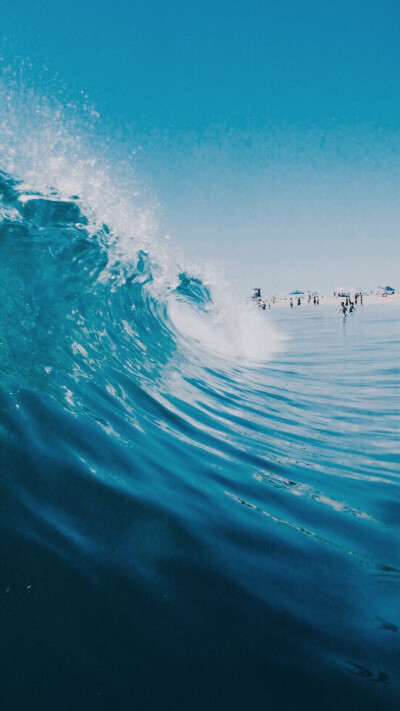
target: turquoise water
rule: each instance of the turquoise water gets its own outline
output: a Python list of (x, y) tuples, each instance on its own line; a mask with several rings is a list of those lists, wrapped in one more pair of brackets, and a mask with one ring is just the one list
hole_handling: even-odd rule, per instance
[(2, 655), (2, 709), (145, 709), (392, 710), (398, 697), (399, 584), (399, 403), (400, 335), (397, 306), (365, 304), (343, 322), (335, 307), (272, 308), (268, 315), (221, 300), (199, 275), (162, 267), (148, 247), (127, 249), (115, 228), (95, 220), (79, 198), (34, 191), (3, 173), (0, 235), (1, 351), (0, 427), (2, 476), (1, 555)]

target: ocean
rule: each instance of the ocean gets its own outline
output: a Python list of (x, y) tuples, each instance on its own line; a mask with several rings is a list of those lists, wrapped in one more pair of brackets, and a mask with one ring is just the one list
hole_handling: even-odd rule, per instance
[[(229, 286), (205, 275), (180, 268), (164, 243), (155, 246), (136, 229), (103, 220), (87, 196), (36, 185), (10, 169), (1, 174), (0, 291), (1, 621), (1, 708), (5, 711), (89, 711), (96, 709), (128, 711), (321, 711), (392, 711), (399, 699), (399, 405), (400, 335), (397, 306), (365, 304), (344, 320), (331, 305), (273, 308), (263, 313), (228, 295)], [(112, 195), (113, 215), (119, 215), (116, 186)]]

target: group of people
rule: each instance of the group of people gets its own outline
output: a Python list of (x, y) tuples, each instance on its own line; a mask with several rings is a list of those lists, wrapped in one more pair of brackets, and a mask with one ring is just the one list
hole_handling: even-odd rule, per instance
[[(253, 302), (256, 303), (257, 306), (263, 310), (265, 310), (267, 306), (267, 303), (263, 300), (260, 298), (254, 299), (253, 297)], [(271, 306), (269, 302), (268, 303), (268, 308), (272, 307)]]
[[(318, 294), (313, 294), (312, 296), (310, 292), (308, 294), (307, 302), (309, 305), (313, 299), (314, 306), (315, 305), (319, 305), (319, 298)], [(297, 306), (301, 306), (301, 296), (297, 297)], [(291, 296), (290, 301), (290, 306), (292, 309), (294, 305), (293, 301), (293, 298)]]
[[(253, 303), (257, 304), (257, 306), (263, 310), (265, 310), (267, 306), (267, 304), (261, 297), (261, 289), (259, 288), (255, 288), (253, 289), (254, 293), (251, 300)], [(271, 306), (269, 301), (268, 304), (268, 308), (272, 307)], [(273, 297), (273, 303), (275, 303), (275, 297)]]
[(357, 305), (359, 299), (362, 306), (363, 304), (363, 297), (361, 293), (356, 293), (354, 297), (354, 301), (352, 301), (350, 297), (346, 295), (345, 301), (342, 301), (339, 309), (339, 313), (342, 313), (345, 317), (349, 313), (355, 312), (355, 305)]
[[(363, 306), (363, 297), (362, 293), (355, 293), (352, 301), (350, 296), (340, 292), (334, 292), (335, 297), (341, 297), (344, 299), (341, 303), (339, 313), (342, 313), (344, 316), (355, 311), (355, 306), (359, 303)], [(271, 300), (267, 302), (261, 298), (261, 289), (256, 288), (250, 301), (263, 310), (271, 308), (271, 301), (273, 305), (276, 301), (276, 297), (274, 295)], [(290, 308), (294, 307), (295, 302), (297, 306), (301, 306), (302, 300), (306, 296), (303, 293), (299, 292), (291, 296), (289, 302)], [(307, 297), (307, 303), (309, 306), (312, 302), (315, 306), (320, 304), (319, 294), (315, 293), (308, 292)]]
[(350, 313), (354, 311), (355, 309), (354, 303), (352, 302), (349, 303), (349, 306), (346, 305), (342, 300), (341, 305), (339, 311), (339, 313), (342, 313), (345, 317), (349, 311), (349, 313)]
[[(346, 295), (342, 293), (338, 292), (338, 293), (334, 292), (334, 297), (345, 297), (345, 304), (348, 308), (352, 302), (351, 303), (351, 298), (348, 294)], [(354, 294), (354, 304), (357, 305), (359, 300), (361, 305), (363, 305), (363, 294), (360, 292), (358, 292)]]

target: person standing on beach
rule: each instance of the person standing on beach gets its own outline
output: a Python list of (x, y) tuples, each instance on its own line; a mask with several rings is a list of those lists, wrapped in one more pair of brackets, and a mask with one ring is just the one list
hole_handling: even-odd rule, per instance
[(294, 299), (290, 298), (290, 307), (293, 308), (293, 300)]
[(299, 296), (298, 298), (297, 305), (300, 306), (301, 304), (301, 300)]

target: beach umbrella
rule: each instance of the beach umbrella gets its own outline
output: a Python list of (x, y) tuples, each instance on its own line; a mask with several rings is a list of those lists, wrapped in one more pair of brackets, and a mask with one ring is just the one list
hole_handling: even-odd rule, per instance
[(297, 290), (295, 291), (291, 291), (289, 295), (298, 295), (296, 296), (304, 295), (304, 292)]

